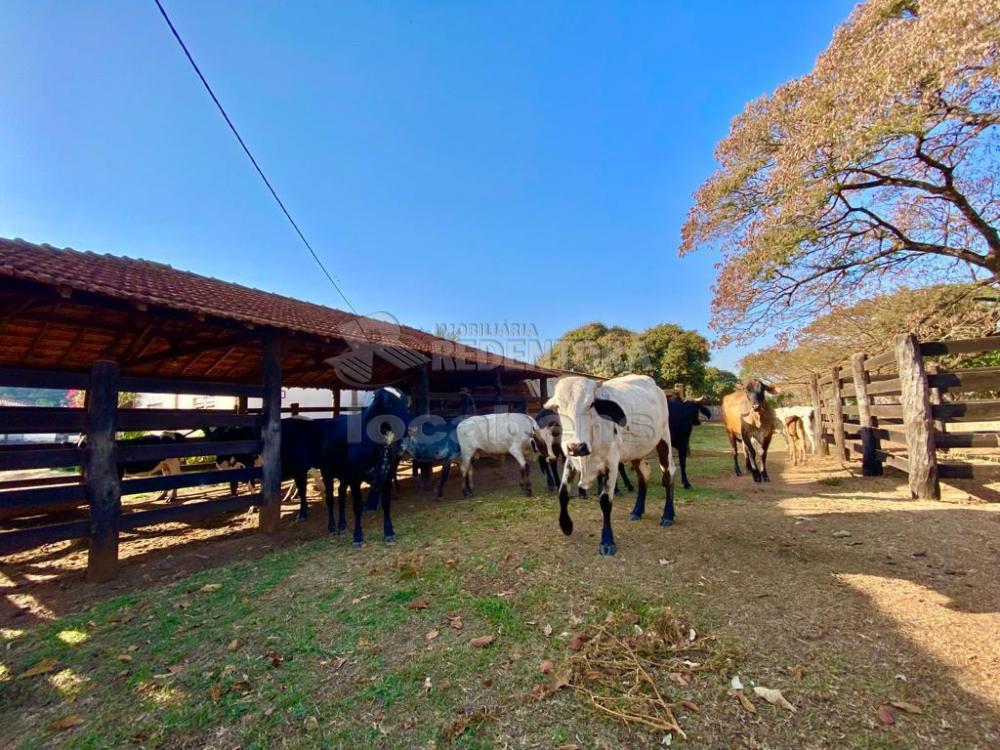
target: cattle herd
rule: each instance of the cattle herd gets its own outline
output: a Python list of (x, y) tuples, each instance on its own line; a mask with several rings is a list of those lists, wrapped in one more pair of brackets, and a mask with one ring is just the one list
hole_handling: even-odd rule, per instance
[[(629, 519), (637, 522), (643, 517), (651, 470), (648, 458), (655, 456), (661, 469), (664, 502), (659, 524), (665, 527), (674, 524), (675, 448), (684, 489), (690, 489), (686, 461), (693, 427), (712, 414), (701, 402), (667, 397), (651, 377), (641, 375), (626, 375), (603, 381), (580, 376), (560, 377), (551, 396), (535, 417), (519, 413), (476, 415), (472, 398), (464, 398), (461, 416), (449, 420), (435, 415), (411, 416), (407, 398), (393, 387), (376, 390), (369, 405), (361, 411), (328, 419), (283, 418), (280, 448), (283, 479), (291, 479), (299, 500), (299, 520), (307, 518), (308, 474), (316, 471), (321, 478), (329, 532), (342, 534), (347, 528), (346, 495), (351, 490), (354, 546), (362, 545), (363, 482), (369, 484), (368, 509), (383, 509), (383, 533), (387, 542), (395, 538), (391, 515), (392, 490), (398, 487), (397, 469), (403, 457), (411, 460), (415, 477), (427, 482), (433, 466), (441, 466), (437, 495), (440, 499), (453, 463), (459, 463), (464, 497), (475, 493), (474, 464), (479, 455), (512, 456), (518, 465), (520, 490), (531, 496), (530, 464), (536, 456), (549, 490), (558, 490), (560, 528), (567, 536), (574, 530), (568, 504), (573, 483), (580, 498), (595, 488), (603, 517), (599, 553), (613, 556), (617, 549), (611, 522), (612, 500), (622, 485), (637, 494)], [(768, 482), (767, 452), (774, 431), (784, 432), (792, 463), (805, 459), (805, 441), (812, 442), (811, 409), (796, 407), (775, 408), (765, 397), (777, 389), (759, 380), (752, 380), (722, 401), (724, 426), (731, 445), (735, 474), (741, 474), (736, 445), (742, 445), (746, 468), (757, 482)], [(208, 428), (205, 436), (212, 441), (254, 440), (253, 428)], [(260, 463), (257, 455), (217, 455), (218, 468), (243, 468)], [(156, 467), (131, 464), (119, 465), (119, 474), (147, 472), (178, 473), (180, 468), (165, 463)], [(143, 436), (135, 441), (167, 441), (184, 439), (173, 433), (161, 436)], [(627, 466), (635, 472), (636, 488), (629, 479)], [(337, 513), (334, 504), (334, 478), (337, 482)]]

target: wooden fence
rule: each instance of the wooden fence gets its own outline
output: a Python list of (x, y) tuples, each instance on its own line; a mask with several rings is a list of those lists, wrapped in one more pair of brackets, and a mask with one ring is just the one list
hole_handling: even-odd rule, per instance
[[(85, 408), (0, 407), (0, 427), (7, 432), (41, 434), (84, 434), (87, 440), (83, 448), (73, 443), (0, 445), (0, 471), (80, 468), (80, 472), (68, 472), (61, 484), (56, 477), (43, 482), (5, 482), (0, 491), (0, 519), (31, 518), (29, 525), (13, 528), (6, 520), (0, 524), (0, 557), (53, 542), (81, 538), (89, 539), (88, 573), (92, 579), (102, 580), (113, 576), (117, 569), (119, 532), (151, 525), (192, 520), (261, 506), (261, 529), (271, 531), (277, 522), (280, 469), (277, 452), (279, 431), (280, 375), (274, 375), (278, 360), (275, 348), (265, 360), (264, 385), (243, 385), (120, 376), (116, 362), (96, 361), (90, 374), (64, 373), (0, 368), (0, 385), (19, 387), (77, 388), (87, 391)], [(118, 408), (118, 392), (173, 393), (181, 389), (184, 393), (264, 398), (262, 413), (237, 413), (220, 410), (140, 409)], [(179, 475), (119, 479), (117, 467), (120, 463), (245, 453), (261, 454), (263, 466), (219, 471), (213, 463), (201, 464), (202, 471), (186, 471)], [(121, 496), (246, 481), (258, 481), (258, 493), (131, 511), (122, 508)], [(253, 428), (256, 439), (220, 441), (193, 439), (167, 444), (130, 444), (115, 440), (117, 433), (127, 431), (168, 430), (184, 431), (220, 426)], [(85, 506), (87, 518), (52, 523), (52, 512)]]
[[(811, 393), (815, 417), (813, 423), (816, 452), (827, 454), (832, 444), (836, 456), (861, 458), (864, 476), (879, 476), (886, 464), (908, 474), (912, 497), (925, 499), (940, 498), (939, 479), (972, 479), (982, 482), (1000, 478), (1000, 464), (974, 463), (941, 459), (952, 449), (992, 449), (1000, 455), (1000, 400), (980, 397), (1000, 389), (1000, 367), (971, 367), (945, 368), (936, 358), (957, 355), (972, 355), (1000, 350), (1000, 337), (947, 341), (920, 342), (911, 334), (897, 335), (892, 349), (870, 356), (862, 351), (832, 368), (828, 375), (811, 377)], [(962, 431), (953, 429), (962, 422)]]

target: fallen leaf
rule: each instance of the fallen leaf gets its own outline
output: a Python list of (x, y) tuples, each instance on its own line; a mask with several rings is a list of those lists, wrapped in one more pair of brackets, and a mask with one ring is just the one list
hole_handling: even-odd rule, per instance
[(731, 691), (733, 695), (735, 695), (741, 705), (748, 713), (755, 714), (756, 710), (755, 706), (743, 692), (742, 690), (737, 690), (735, 691)]
[(847, 538), (852, 536), (852, 533), (846, 530), (837, 530), (830, 535), (834, 538)]
[(589, 640), (589, 636), (583, 633), (577, 633), (572, 636), (568, 644), (568, 649), (575, 651), (580, 651), (585, 643)]
[(429, 602), (424, 598), (417, 598), (409, 601), (408, 608), (411, 610), (424, 610), (429, 608)]
[(546, 624), (543, 629), (543, 632), (546, 637), (551, 637), (553, 630), (551, 624)]
[(440, 634), (437, 629), (432, 629), (425, 634), (425, 640), (431, 641), (437, 638)]
[(546, 659), (541, 662), (540, 667), (540, 671), (544, 674), (549, 674), (552, 670), (554, 665), (551, 660)]
[(464, 625), (461, 616), (454, 616), (449, 619), (449, 626), (453, 629), (459, 630), (463, 629)]
[(773, 705), (776, 705), (794, 713), (796, 712), (795, 707), (785, 699), (781, 691), (777, 689), (773, 689), (756, 685), (753, 689), (755, 694)]
[(216, 702), (222, 698), (223, 692), (223, 686), (219, 683), (213, 683), (210, 688), (210, 696), (212, 701)]
[(227, 650), (230, 652), (234, 652), (238, 650), (240, 646), (240, 641), (237, 639), (233, 639), (228, 643)]
[(273, 650), (269, 650), (265, 655), (265, 658), (269, 660), (269, 661), (273, 667), (279, 667), (283, 665), (284, 659), (278, 653)]
[(431, 678), (428, 676), (426, 676), (423, 685), (423, 690), (424, 694), (428, 694), (432, 687), (432, 683)]
[(791, 670), (791, 674), (794, 679), (799, 680), (803, 679), (804, 672), (804, 668), (800, 665), (795, 665)]
[(133, 658), (131, 654), (121, 654), (117, 656), (117, 660), (124, 662), (132, 662)]
[(53, 731), (63, 731), (71, 729), (84, 724), (84, 720), (80, 716), (73, 714), (53, 722), (49, 725), (49, 729)]
[(413, 729), (416, 725), (416, 721), (413, 717), (408, 717), (403, 721), (402, 725), (402, 729), (407, 730), (407, 731)]
[(474, 647), (483, 648), (488, 646), (495, 641), (495, 636), (490, 635), (488, 636), (483, 636), (474, 638), (470, 641), (470, 645)]
[(701, 712), (699, 706), (693, 702), (685, 699), (681, 701), (681, 705), (691, 711), (697, 713)]
[(53, 670), (57, 664), (57, 659), (50, 657), (40, 661), (20, 675), (17, 679), (21, 680), (26, 679), (47, 673)]
[(205, 593), (216, 591), (222, 588), (222, 584), (216, 583), (209, 583), (202, 586), (198, 591)]
[(347, 663), (348, 659), (345, 657), (340, 657), (335, 660), (331, 666), (331, 668), (334, 672), (338, 671)]
[(893, 715), (888, 705), (880, 705), (877, 711), (877, 715), (878, 719), (883, 725), (890, 726), (894, 725), (896, 723)]
[(319, 728), (319, 723), (315, 716), (310, 716), (305, 719), (304, 725), (305, 729), (310, 732), (315, 731)]
[(731, 683), (731, 690), (743, 690), (743, 685), (739, 676), (732, 676)]
[(907, 713), (914, 714), (922, 714), (923, 712), (921, 708), (915, 704), (904, 701), (891, 701), (890, 705)]
[(668, 559), (663, 558), (659, 559), (659, 564), (662, 566), (668, 565), (673, 563), (676, 561)]

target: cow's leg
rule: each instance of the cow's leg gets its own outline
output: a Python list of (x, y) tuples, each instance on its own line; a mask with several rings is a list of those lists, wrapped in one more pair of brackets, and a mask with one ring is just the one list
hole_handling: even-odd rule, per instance
[(441, 476), (438, 484), (437, 497), (439, 500), (443, 498), (443, 490), (450, 473), (452, 466), (451, 460), (444, 460), (442, 467)]
[(686, 489), (691, 489), (692, 487), (688, 479), (686, 471), (686, 466), (687, 456), (689, 452), (689, 438), (688, 438), (681, 441), (681, 443), (678, 447), (678, 453), (680, 470), (682, 481), (682, 486)]
[(747, 467), (753, 477), (754, 481), (758, 483), (762, 481), (761, 473), (758, 468), (756, 451), (753, 445), (752, 436), (745, 430), (742, 436), (745, 456)]
[(353, 547), (361, 547), (363, 543), (362, 523), (363, 501), (360, 478), (352, 478), (350, 485), (354, 522)]
[(370, 485), (367, 501), (364, 506), (364, 509), (370, 511), (376, 511), (380, 505), (381, 497), (380, 488), (373, 481)]
[(300, 506), (298, 517), (298, 521), (305, 521), (308, 515), (307, 500), (308, 475), (307, 471), (297, 472), (294, 476), (294, 482), (299, 496)]
[(766, 465), (768, 448), (773, 436), (769, 434), (764, 437), (761, 448), (761, 454), (760, 465), (762, 481), (769, 482), (769, 477), (767, 471)]
[(569, 460), (567, 460), (564, 465), (561, 481), (558, 492), (560, 507), (559, 523), (561, 531), (567, 536), (572, 534), (573, 528), (573, 523), (568, 513), (569, 495), (569, 485), (573, 479), (574, 471)]
[(730, 442), (733, 459), (734, 472), (736, 476), (741, 476), (742, 473), (739, 465), (736, 442), (737, 440), (735, 433), (731, 432), (727, 428), (727, 436)]
[(519, 465), (520, 485), (526, 496), (532, 496), (532, 491), (530, 477), (530, 464), (525, 456), (521, 446), (513, 446), (509, 452), (514, 458)]
[(663, 514), (661, 518), (660, 525), (665, 527), (673, 525), (675, 517), (674, 500), (674, 481), (676, 470), (673, 460), (672, 448), (666, 441), (662, 441), (657, 444), (657, 452), (663, 476), (662, 480), (665, 490), (665, 500)]
[(338, 480), (338, 516), (337, 533), (343, 533), (347, 529), (346, 508), (347, 483), (342, 480)]
[(637, 459), (632, 461), (633, 468), (636, 472), (638, 489), (635, 504), (630, 515), (630, 520), (639, 520), (644, 514), (649, 475), (649, 466), (644, 459)]
[(463, 497), (471, 497), (474, 491), (474, 485), (472, 463), (472, 456), (462, 455), (460, 464), (460, 468), (463, 480), (463, 487), (462, 491)]
[(327, 511), (328, 523), (328, 533), (337, 533), (337, 526), (335, 521), (334, 512), (333, 479), (332, 475), (323, 474), (322, 479), (324, 491), (324, 498)]
[[(624, 463), (619, 463), (618, 470), (619, 477), (626, 491), (632, 492), (636, 489), (632, 484), (628, 476)], [(616, 494), (618, 489), (616, 485)]]
[(381, 501), (383, 509), (383, 524), (384, 538), (386, 542), (393, 542), (395, 539), (395, 534), (391, 518), (391, 477), (386, 477), (384, 481), (384, 486), (381, 493)]
[(556, 488), (555, 473), (551, 466), (550, 460), (539, 455), (538, 461), (540, 470), (546, 481), (547, 489), (550, 490)]
[(619, 466), (619, 457), (616, 450), (612, 450), (606, 473), (606, 482), (599, 500), (603, 518), (602, 530), (599, 551), (600, 555), (615, 555), (617, 550), (611, 525), (612, 500), (614, 494), (618, 472), (615, 468)]

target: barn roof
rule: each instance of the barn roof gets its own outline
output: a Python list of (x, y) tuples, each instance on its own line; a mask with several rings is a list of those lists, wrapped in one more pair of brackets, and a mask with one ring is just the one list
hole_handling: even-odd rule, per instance
[[(258, 376), (246, 331), (273, 330), (287, 334), (288, 352), (283, 359), (286, 384), (323, 387), (347, 386), (324, 361), (358, 345), (385, 345), (403, 356), (395, 361), (396, 370), (406, 366), (406, 352), (417, 352), (440, 360), (442, 355), (460, 364), (474, 362), (477, 370), (502, 368), (506, 378), (546, 377), (553, 371), (441, 338), (419, 330), (173, 268), (162, 263), (0, 238), (0, 311), (5, 315), (0, 327), (0, 366), (84, 370), (94, 358), (119, 359), (124, 372), (160, 375), (165, 367), (168, 376), (245, 382)], [(376, 362), (385, 371), (386, 363)]]

